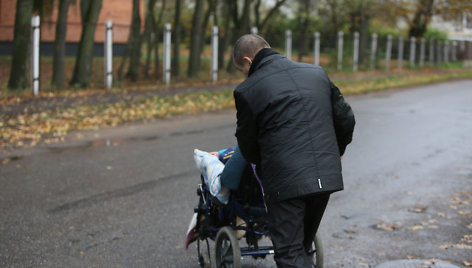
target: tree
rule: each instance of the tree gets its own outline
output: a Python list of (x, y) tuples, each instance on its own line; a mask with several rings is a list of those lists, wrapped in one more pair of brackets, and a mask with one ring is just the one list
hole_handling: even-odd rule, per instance
[(59, 0), (59, 6), (57, 20), (56, 25), (56, 29), (54, 46), (53, 65), (53, 73), (51, 85), (58, 89), (63, 89), (65, 86), (65, 80), (64, 73), (65, 69), (64, 65), (65, 51), (65, 42), (67, 27), (67, 20), (70, 0)]
[(416, 11), (412, 21), (411, 20), (409, 32), (409, 37), (417, 37), (415, 38), (421, 37), (425, 34), (427, 26), (431, 20), (433, 13), (433, 8), (434, 0), (421, 0), (417, 2)]
[(156, 23), (154, 13), (154, 8), (156, 4), (157, 0), (149, 0), (148, 3), (146, 11), (145, 20), (145, 29), (143, 35), (143, 39), (146, 41), (147, 45), (147, 51), (145, 68), (145, 72), (144, 72), (146, 77), (149, 77), (149, 73), (153, 48), (155, 43), (156, 35)]
[(308, 39), (309, 41), (308, 33), (308, 29), (310, 22), (311, 4), (311, 0), (300, 0), (298, 14), (299, 14), (298, 18), (298, 22), (299, 28), (298, 26), (299, 38), (300, 42), (299, 43), (299, 49), (298, 60), (301, 61), (302, 57), (308, 54)]
[(202, 22), (203, 16), (204, 0), (196, 0), (195, 6), (195, 10), (193, 15), (192, 24), (192, 30), (190, 42), (190, 54), (188, 67), (187, 74), (188, 77), (193, 77), (197, 75), (198, 70), (200, 63), (200, 50), (202, 34)]
[(90, 80), (91, 74), (93, 54), (94, 37), (96, 25), (102, 4), (102, 0), (81, 0), (80, 5), (81, 9), (82, 29), (81, 39), (80, 39), (73, 76), (70, 85), (76, 85), (83, 88), (88, 86)]
[(178, 76), (180, 73), (180, 54), (181, 32), (181, 18), (182, 0), (176, 0), (175, 3), (174, 25), (174, 40), (173, 47), (172, 68), (172, 74)]
[(268, 11), (266, 15), (262, 21), (260, 20), (261, 14), (260, 10), (261, 4), (260, 6), (260, 1), (257, 1), (255, 7), (255, 24), (258, 29), (259, 32), (263, 32), (267, 26), (269, 21), (278, 13), (280, 9), (286, 2), (286, 0), (276, 0), (276, 2), (274, 6)]
[(27, 73), (26, 66), (28, 57), (28, 53), (25, 53), (28, 49), (30, 41), (30, 26), (33, 9), (34, 0), (18, 0), (16, 9), (15, 22), (13, 46), (13, 53), (10, 76), (8, 84), (8, 89), (13, 90), (22, 89), (27, 87)]
[(127, 78), (134, 82), (137, 81), (139, 72), (141, 51), (141, 35), (140, 31), (141, 27), (141, 19), (139, 10), (140, 8), (140, 0), (133, 0), (132, 16), (132, 20), (127, 47), (130, 57), (130, 63), (128, 67), (128, 71), (126, 75)]

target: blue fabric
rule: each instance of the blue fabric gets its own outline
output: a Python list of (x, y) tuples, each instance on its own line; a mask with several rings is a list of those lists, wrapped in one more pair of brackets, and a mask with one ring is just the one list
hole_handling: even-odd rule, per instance
[(232, 190), (237, 190), (239, 186), (244, 170), (248, 163), (244, 158), (241, 153), (237, 145), (232, 155), (226, 163), (223, 171), (221, 175), (221, 184), (226, 187)]
[(221, 162), (225, 164), (231, 158), (234, 153), (234, 148), (231, 147), (229, 148), (218, 151), (218, 157)]

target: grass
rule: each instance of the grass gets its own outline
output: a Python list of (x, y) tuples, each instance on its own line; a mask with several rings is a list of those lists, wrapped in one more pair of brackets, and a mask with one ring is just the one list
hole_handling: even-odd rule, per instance
[[(40, 143), (48, 143), (61, 141), (71, 130), (79, 130), (112, 127), (129, 122), (138, 121), (143, 121), (180, 115), (187, 115), (232, 108), (234, 107), (232, 88), (220, 89), (222, 90), (202, 91), (183, 94), (177, 94), (164, 97), (141, 97), (114, 103), (94, 105), (84, 105), (52, 110), (45, 110), (32, 113), (25, 113), (14, 115), (0, 114), (0, 150), (8, 151), (15, 148), (35, 146)], [(408, 70), (376, 71), (353, 73), (335, 73), (330, 76), (345, 95), (359, 94), (388, 89), (405, 87), (457, 79), (472, 78), (472, 69), (461, 68), (459, 63), (450, 63), (437, 68), (428, 68), (420, 70)], [(76, 90), (70, 89), (62, 92), (42, 92), (42, 97), (48, 97), (53, 102), (56, 96), (87, 97), (103, 90)], [(2, 92), (1, 104), (9, 105), (33, 99), (28, 91), (7, 93)], [(114, 89), (113, 92), (122, 92), (122, 89)], [(209, 63), (204, 60), (203, 66)], [(195, 80), (190, 83), (200, 83)]]

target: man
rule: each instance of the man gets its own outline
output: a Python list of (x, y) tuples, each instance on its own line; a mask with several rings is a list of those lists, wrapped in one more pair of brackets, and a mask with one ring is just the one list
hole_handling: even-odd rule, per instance
[(234, 65), (248, 77), (235, 89), (234, 95), (237, 112), (237, 124), (236, 135), (241, 153), (247, 161), (255, 163), (263, 184), (268, 211), (270, 235), (275, 248), (275, 259), (278, 267), (311, 267), (312, 261), (308, 252), (317, 230), (331, 193), (343, 189), (340, 159), (346, 147), (351, 141), (355, 122), (353, 113), (336, 86), (330, 81), (325, 71), (319, 66), (291, 61), (273, 50), (263, 38), (257, 35), (249, 34), (241, 37), (235, 44), (233, 51)]

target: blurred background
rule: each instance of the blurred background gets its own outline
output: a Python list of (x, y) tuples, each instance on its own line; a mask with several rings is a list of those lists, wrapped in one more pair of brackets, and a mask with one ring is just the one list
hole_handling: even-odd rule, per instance
[[(21, 91), (31, 86), (31, 46), (32, 34), (31, 17), (40, 16), (39, 80), (41, 91), (55, 91), (67, 89), (104, 89), (104, 46), (107, 21), (111, 22), (113, 35), (113, 62), (112, 66), (113, 88), (122, 89), (138, 86), (155, 89), (163, 84), (164, 26), (167, 22), (171, 28), (171, 83), (198, 84), (216, 80), (212, 77), (212, 27), (218, 26), (217, 80), (222, 83), (242, 80), (242, 75), (235, 71), (231, 61), (231, 46), (240, 35), (251, 32), (260, 34), (276, 49), (295, 60), (320, 64), (330, 72), (347, 73), (379, 70), (390, 71), (401, 69), (436, 68), (463, 68), (472, 58), (472, 3), (468, 0), (255, 0), (174, 0), (0, 0), (0, 90), (4, 96), (12, 91)], [(317, 48), (315, 33), (319, 34), (319, 55), (315, 55)]]

